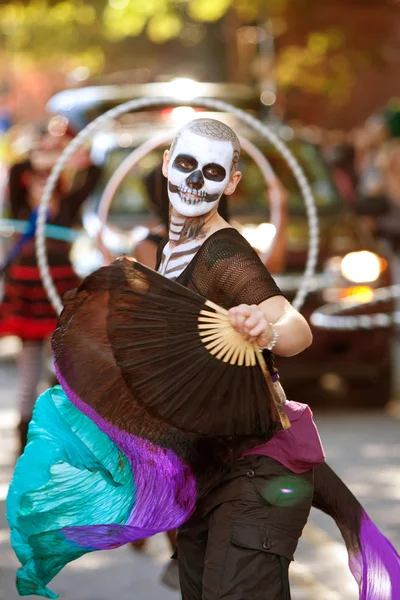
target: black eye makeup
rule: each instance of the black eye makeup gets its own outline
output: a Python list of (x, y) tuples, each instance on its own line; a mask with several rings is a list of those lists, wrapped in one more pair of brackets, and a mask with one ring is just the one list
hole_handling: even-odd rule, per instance
[(215, 163), (211, 163), (204, 166), (202, 170), (204, 177), (209, 180), (213, 181), (220, 182), (224, 180), (226, 176), (226, 170), (220, 165)]
[(198, 165), (198, 162), (193, 156), (185, 154), (178, 154), (172, 164), (173, 168), (185, 173), (188, 173), (196, 169)]

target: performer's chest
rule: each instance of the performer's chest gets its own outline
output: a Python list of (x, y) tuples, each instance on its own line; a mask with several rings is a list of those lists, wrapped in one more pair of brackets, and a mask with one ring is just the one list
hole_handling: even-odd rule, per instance
[(164, 246), (160, 263), (158, 268), (158, 272), (170, 279), (176, 280), (184, 271), (195, 256), (205, 240), (194, 239), (178, 245), (171, 249), (170, 241)]

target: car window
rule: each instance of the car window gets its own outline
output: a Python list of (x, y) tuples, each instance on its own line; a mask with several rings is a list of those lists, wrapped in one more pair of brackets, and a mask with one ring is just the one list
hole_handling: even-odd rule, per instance
[[(327, 167), (321, 157), (317, 147), (305, 142), (296, 140), (287, 144), (290, 150), (301, 166), (310, 185), (319, 213), (336, 212), (342, 207), (342, 200), (333, 184)], [(246, 156), (241, 161), (240, 167), (243, 173), (243, 178), (240, 184), (236, 209), (239, 210), (239, 199), (241, 204), (240, 210), (254, 212), (258, 209), (265, 208), (265, 184), (261, 172), (252, 160)], [(271, 146), (266, 146), (263, 150), (275, 173), (278, 177), (288, 193), (289, 210), (290, 214), (305, 214), (305, 204), (298, 183), (292, 171), (284, 158)]]

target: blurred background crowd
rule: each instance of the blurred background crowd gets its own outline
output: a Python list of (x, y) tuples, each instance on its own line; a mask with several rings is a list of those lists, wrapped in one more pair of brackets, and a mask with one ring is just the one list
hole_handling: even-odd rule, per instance
[[(0, 432), (4, 439), (0, 488), (3, 502), (14, 455), (23, 449), (35, 395), (54, 381), (48, 342), (57, 318), (47, 298), (36, 263), (34, 237), (37, 209), (47, 178), (64, 149), (90, 121), (122, 102), (135, 98), (166, 96), (181, 100), (180, 106), (147, 108), (118, 116), (96, 130), (70, 158), (53, 192), (48, 211), (47, 248), (51, 273), (60, 294), (75, 286), (83, 276), (122, 253), (128, 253), (153, 266), (156, 244), (165, 233), (167, 217), (166, 186), (159, 169), (162, 153), (177, 127), (193, 117), (205, 115), (222, 119), (260, 149), (269, 162), (275, 178), (266, 188), (259, 166), (244, 151), (240, 166), (244, 176), (237, 194), (221, 204), (224, 213), (256, 249), (290, 301), (295, 297), (306, 263), (309, 242), (307, 216), (299, 185), (282, 157), (273, 146), (231, 114), (190, 107), (190, 100), (197, 96), (224, 100), (260, 119), (282, 138), (302, 167), (315, 197), (320, 227), (320, 252), (311, 290), (302, 309), (307, 319), (320, 305), (357, 296), (367, 302), (373, 300), (377, 289), (400, 282), (400, 2), (394, 0), (149, 0), (0, 0)], [(388, 507), (399, 501), (398, 482), (399, 350), (394, 321), (383, 328), (342, 331), (313, 328), (314, 345), (297, 358), (277, 360), (287, 395), (318, 409), (339, 409), (325, 421), (329, 449), (335, 457), (337, 436), (348, 427), (355, 435), (350, 444), (354, 477), (364, 459), (371, 468), (370, 488), (364, 488), (367, 504), (375, 485), (387, 497)], [(159, 139), (120, 179), (115, 189), (109, 188), (111, 177), (130, 154), (155, 135)], [(143, 586), (143, 598), (161, 597), (151, 582), (150, 567)], [(316, 598), (350, 598), (352, 593), (333, 595), (314, 581)], [(398, 522), (385, 515), (388, 537), (398, 530)], [(399, 302), (380, 305), (379, 310), (393, 314)], [(13, 600), (15, 592), (5, 586), (0, 599)], [(90, 598), (106, 598), (106, 582)], [(66, 598), (79, 598), (65, 579)], [(321, 568), (321, 581), (330, 581), (327, 571)], [(363, 453), (370, 440), (377, 446)], [(340, 472), (343, 457), (339, 452), (337, 467)], [(332, 576), (332, 590), (339, 584)], [(295, 597), (302, 598), (300, 586)]]

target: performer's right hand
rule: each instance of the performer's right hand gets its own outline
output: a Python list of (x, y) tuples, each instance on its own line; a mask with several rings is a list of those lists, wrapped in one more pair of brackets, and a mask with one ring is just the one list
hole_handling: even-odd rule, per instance
[(229, 317), (232, 327), (237, 331), (248, 341), (256, 344), (261, 348), (267, 347), (271, 342), (274, 335), (272, 327), (267, 320), (262, 310), (256, 305), (251, 305), (242, 304), (229, 310)]

